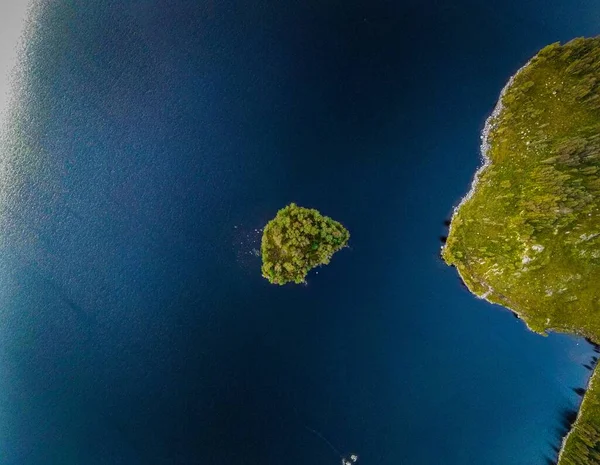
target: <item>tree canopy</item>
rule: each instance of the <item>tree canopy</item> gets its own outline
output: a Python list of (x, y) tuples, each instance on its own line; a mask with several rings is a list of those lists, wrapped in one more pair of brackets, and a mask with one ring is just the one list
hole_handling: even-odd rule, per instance
[(350, 236), (348, 230), (341, 224), (313, 209), (304, 208), (293, 203), (278, 211), (277, 215), (264, 228), (261, 245), (262, 259), (262, 275), (272, 283), (282, 285), (289, 282), (300, 283), (305, 282), (306, 275), (312, 268), (329, 263), (334, 253), (346, 246)]

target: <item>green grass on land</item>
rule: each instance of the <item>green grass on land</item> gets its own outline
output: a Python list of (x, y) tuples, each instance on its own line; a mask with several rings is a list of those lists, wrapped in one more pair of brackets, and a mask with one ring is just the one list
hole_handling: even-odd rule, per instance
[[(471, 198), (463, 203), (453, 217), (449, 235), (442, 254), (447, 263), (456, 266), (469, 289), (477, 295), (514, 310), (532, 330), (539, 332), (550, 330), (580, 334), (600, 343), (600, 38), (586, 39), (579, 38), (564, 45), (553, 44), (542, 49), (516, 77), (502, 98), (503, 108), (491, 122), (488, 156), (491, 163), (480, 173), (479, 182)], [(600, 387), (596, 381), (586, 395), (580, 416), (561, 456), (560, 465), (600, 464)]]

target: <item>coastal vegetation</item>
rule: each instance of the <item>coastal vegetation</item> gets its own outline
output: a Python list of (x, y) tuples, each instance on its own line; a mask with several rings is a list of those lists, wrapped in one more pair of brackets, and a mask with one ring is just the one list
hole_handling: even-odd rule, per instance
[(289, 282), (300, 283), (305, 282), (306, 275), (312, 268), (329, 263), (333, 254), (345, 246), (349, 239), (350, 235), (347, 229), (341, 224), (313, 209), (304, 208), (293, 203), (278, 211), (277, 215), (264, 228), (261, 245), (262, 259), (262, 275), (272, 283), (282, 285)]
[[(472, 189), (454, 213), (442, 255), (448, 264), (456, 267), (466, 286), (477, 296), (512, 309), (532, 330), (542, 333), (548, 330), (573, 333), (586, 337), (595, 344), (600, 343), (600, 197), (600, 38), (579, 38), (563, 45), (556, 43), (545, 47), (513, 77), (503, 92), (497, 108), (488, 121), (483, 136), (482, 151), (487, 160), (477, 175)], [(559, 463), (563, 465), (581, 465), (600, 464), (600, 384), (595, 373), (585, 395), (580, 412), (562, 448)]]

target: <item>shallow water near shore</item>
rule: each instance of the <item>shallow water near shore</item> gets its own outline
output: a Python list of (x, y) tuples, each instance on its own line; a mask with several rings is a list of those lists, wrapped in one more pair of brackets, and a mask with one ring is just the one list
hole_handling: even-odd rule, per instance
[[(340, 459), (326, 441), (343, 454), (359, 453), (359, 464), (462, 465), (542, 465), (560, 442), (561, 415), (581, 401), (571, 389), (586, 385), (593, 349), (582, 340), (562, 335), (538, 336), (507, 312), (475, 298), (460, 286), (455, 272), (438, 259), (443, 222), (466, 191), (479, 162), (480, 131), (507, 79), (543, 45), (581, 35), (597, 35), (600, 8), (594, 1), (496, 2), (302, 2), (241, 4), (234, 2), (84, 2), (57, 0), (42, 9), (28, 53), (21, 106), (13, 115), (9, 144), (4, 147), (0, 257), (0, 463), (13, 465), (70, 464), (338, 464)], [(286, 202), (318, 209), (343, 223), (351, 232), (350, 247), (336, 254), (331, 264), (309, 275), (307, 286), (271, 286), (260, 275), (260, 229)]]

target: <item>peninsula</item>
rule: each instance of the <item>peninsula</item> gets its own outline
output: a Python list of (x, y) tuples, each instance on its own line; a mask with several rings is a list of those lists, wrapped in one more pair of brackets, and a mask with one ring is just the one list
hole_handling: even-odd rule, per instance
[[(455, 210), (442, 254), (445, 261), (456, 268), (467, 287), (477, 296), (511, 309), (535, 332), (555, 331), (581, 335), (597, 345), (600, 341), (600, 38), (578, 38), (563, 45), (555, 43), (544, 48), (513, 76), (502, 92), (497, 107), (488, 120), (482, 136), (482, 154), (485, 162), (476, 175), (471, 190)], [(600, 464), (600, 383), (596, 370), (591, 379), (578, 416), (563, 443), (558, 459), (559, 465), (583, 465)]]
[(345, 246), (349, 240), (350, 234), (339, 222), (321, 214), (317, 210), (300, 207), (293, 203), (278, 211), (277, 215), (264, 228), (261, 245), (262, 259), (262, 275), (272, 283), (281, 285), (291, 282), (299, 284), (305, 282), (306, 275), (312, 268), (329, 263), (333, 254)]

